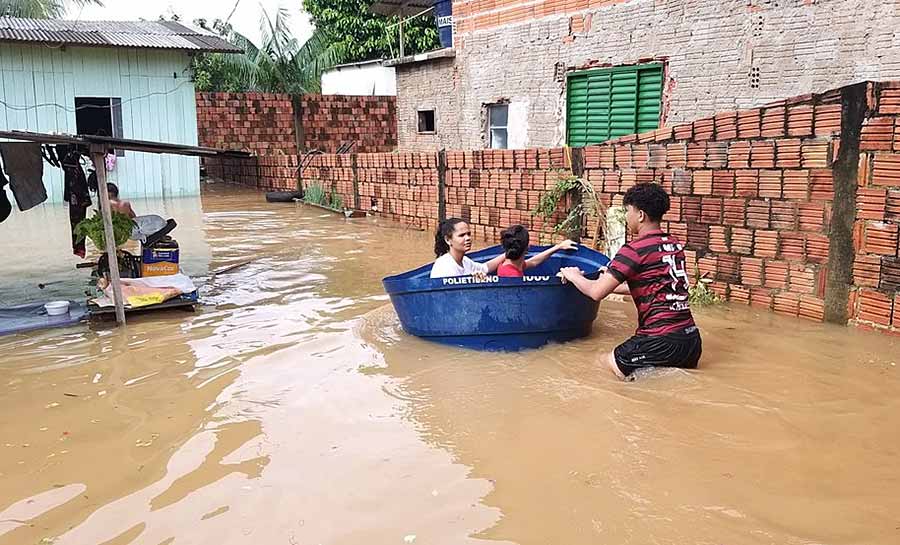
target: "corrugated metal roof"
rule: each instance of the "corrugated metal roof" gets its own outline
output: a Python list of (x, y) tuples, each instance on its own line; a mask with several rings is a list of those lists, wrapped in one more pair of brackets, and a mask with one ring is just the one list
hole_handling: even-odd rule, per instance
[(435, 0), (377, 0), (371, 5), (370, 10), (374, 13), (389, 16), (396, 16), (409, 17), (417, 14), (433, 6)]
[(193, 29), (173, 21), (80, 21), (49, 19), (33, 19), (0, 17), (0, 41), (11, 42), (56, 44), (95, 47), (113, 47), (167, 49), (212, 52), (238, 53), (242, 50), (218, 36)]

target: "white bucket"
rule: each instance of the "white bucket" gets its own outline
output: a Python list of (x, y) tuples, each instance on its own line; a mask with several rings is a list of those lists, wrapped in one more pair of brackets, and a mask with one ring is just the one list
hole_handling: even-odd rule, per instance
[(69, 311), (69, 301), (54, 301), (45, 304), (44, 306), (46, 311), (49, 316), (55, 316), (67, 314)]

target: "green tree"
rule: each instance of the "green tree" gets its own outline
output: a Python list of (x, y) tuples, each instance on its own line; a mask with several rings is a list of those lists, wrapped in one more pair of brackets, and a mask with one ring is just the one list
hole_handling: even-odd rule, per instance
[[(233, 92), (252, 91), (279, 92), (297, 94), (319, 92), (321, 74), (332, 67), (343, 58), (342, 44), (329, 40), (323, 32), (317, 29), (309, 39), (301, 45), (291, 33), (289, 26), (289, 12), (285, 9), (279, 9), (273, 20), (263, 9), (261, 17), (261, 44), (259, 48), (243, 35), (233, 30), (230, 24), (218, 20), (213, 23), (212, 29), (243, 50), (244, 54), (212, 54), (196, 56), (193, 64), (196, 88), (202, 91), (228, 91)], [(205, 21), (197, 20), (197, 25), (207, 28)]]
[[(323, 31), (337, 43), (341, 44), (345, 56), (342, 62), (353, 62), (381, 58), (391, 58), (399, 55), (399, 35), (397, 26), (390, 27), (399, 23), (400, 18), (375, 15), (369, 11), (373, 0), (303, 0), (304, 9), (309, 13), (316, 29)], [(404, 53), (408, 55), (433, 50), (439, 47), (438, 35), (432, 12), (428, 13), (404, 23)]]
[(0, 16), (43, 19), (52, 18), (61, 18), (66, 14), (69, 7), (81, 7), (91, 4), (102, 6), (103, 4), (101, 0), (0, 0)]

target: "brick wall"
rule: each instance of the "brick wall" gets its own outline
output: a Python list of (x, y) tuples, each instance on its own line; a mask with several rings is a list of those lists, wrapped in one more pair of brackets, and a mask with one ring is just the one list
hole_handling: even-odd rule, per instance
[[(522, 147), (555, 147), (565, 143), (565, 78), (560, 75), (576, 69), (627, 64), (653, 59), (666, 63), (666, 84), (662, 123), (669, 124), (693, 120), (719, 112), (756, 107), (780, 99), (834, 88), (865, 79), (900, 79), (900, 44), (892, 30), (900, 26), (900, 13), (893, 2), (858, 0), (792, 0), (773, 2), (766, 0), (638, 0), (623, 1), (585, 0), (477, 0), (454, 3), (456, 22), (455, 59), (397, 65), (399, 142), (402, 150), (484, 148), (484, 105), (506, 100), (526, 113)], [(416, 109), (436, 104), (437, 134), (417, 135), (414, 122)]]
[(302, 123), (302, 140), (304, 149), (317, 149), (326, 153), (334, 153), (343, 144), (351, 141), (356, 142), (353, 150), (359, 153), (390, 152), (397, 148), (396, 98), (391, 96), (303, 95), (300, 99), (300, 108)]
[[(644, 181), (660, 183), (671, 194), (672, 206), (663, 227), (686, 243), (690, 274), (710, 277), (712, 289), (734, 303), (750, 305), (782, 314), (818, 321), (829, 319), (894, 333), (900, 330), (900, 141), (900, 84), (866, 84), (774, 102), (760, 108), (720, 113), (714, 116), (580, 149), (490, 150), (322, 156), (309, 171), (315, 179), (331, 182), (345, 200), (358, 191), (360, 208), (369, 209), (375, 204), (380, 215), (420, 229), (433, 229), (440, 215), (466, 218), (477, 237), (496, 242), (500, 229), (519, 222), (546, 236), (565, 210), (546, 224), (531, 214), (542, 195), (561, 177), (575, 172), (588, 180), (605, 204), (618, 204), (627, 188)], [(839, 256), (843, 239), (853, 242), (846, 271)], [(862, 96), (859, 115), (854, 114), (853, 96)], [(827, 310), (836, 301), (841, 304), (837, 318)], [(584, 234), (593, 234), (595, 225), (587, 225)], [(854, 167), (848, 184), (848, 162)]]
[(306, 95), (292, 99), (291, 95), (266, 93), (197, 93), (198, 140), (201, 146), (251, 151), (256, 156), (246, 159), (204, 158), (204, 166), (208, 174), (224, 180), (268, 190), (294, 190), (297, 186), (298, 147), (298, 121), (301, 152), (314, 149), (333, 154), (345, 142), (354, 141), (355, 152), (387, 152), (396, 149), (397, 134), (395, 97), (386, 96)]
[(856, 221), (854, 231), (854, 247), (856, 254), (853, 269), (853, 290), (850, 298), (849, 311), (852, 322), (860, 327), (887, 330), (900, 334), (900, 247), (897, 242), (900, 228), (900, 86), (887, 86), (871, 96), (874, 115), (867, 119), (862, 129), (859, 160)]
[(259, 155), (297, 155), (297, 148), (294, 127), (294, 112), (290, 95), (283, 94), (250, 93), (197, 93), (196, 97), (199, 145), (218, 148), (247, 150)]

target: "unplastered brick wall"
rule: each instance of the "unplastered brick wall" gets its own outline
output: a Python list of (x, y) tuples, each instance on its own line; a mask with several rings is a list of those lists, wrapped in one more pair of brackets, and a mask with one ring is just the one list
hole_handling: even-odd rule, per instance
[[(516, 137), (531, 147), (556, 147), (566, 143), (566, 74), (579, 70), (654, 61), (664, 63), (665, 76), (660, 123), (664, 125), (691, 121), (723, 111), (753, 108), (777, 100), (808, 93), (820, 92), (859, 81), (863, 77), (884, 80), (900, 78), (900, 41), (893, 35), (900, 24), (900, 14), (894, 1), (838, 0), (818, 1), (720, 0), (538, 1), (486, 0), (454, 3), (457, 31), (454, 37), (455, 57), (396, 66), (401, 150), (478, 149), (485, 147), (484, 105), (504, 100), (522, 111), (527, 122)], [(438, 121), (434, 135), (418, 135), (414, 121), (416, 109), (433, 107)], [(471, 26), (468, 19), (477, 15), (487, 22)]]
[[(470, 222), (477, 237), (497, 243), (500, 228), (523, 222), (544, 239), (573, 202), (566, 202), (546, 224), (532, 213), (541, 198), (563, 176), (578, 175), (589, 182), (605, 205), (621, 204), (624, 192), (638, 182), (658, 182), (671, 194), (672, 206), (663, 227), (686, 244), (690, 275), (711, 279), (711, 288), (731, 302), (816, 321), (829, 320), (895, 333), (900, 329), (900, 84), (863, 83), (819, 94), (802, 96), (747, 110), (723, 112), (707, 118), (580, 149), (487, 150), (321, 156), (309, 171), (348, 201), (352, 195), (357, 206), (417, 228), (432, 230), (440, 217), (460, 216)], [(588, 238), (595, 233), (596, 224), (587, 224), (582, 235)]]
[(870, 95), (872, 116), (865, 121), (861, 132), (857, 198), (857, 213), (854, 231), (854, 247), (856, 254), (853, 269), (854, 290), (850, 297), (850, 319), (860, 327), (887, 330), (900, 335), (900, 247), (897, 242), (900, 229), (900, 85), (883, 85)]
[(826, 267), (829, 257), (829, 221), (833, 198), (832, 159), (841, 128), (841, 93), (837, 91), (821, 95), (800, 97), (751, 110), (724, 112), (715, 116), (583, 149), (585, 176), (608, 205), (621, 204), (622, 194), (637, 182), (659, 182), (671, 195), (672, 206), (663, 228), (686, 243), (689, 273), (711, 279), (711, 289), (731, 301), (819, 321), (824, 320)]
[(325, 153), (334, 153), (345, 143), (354, 143), (353, 150), (358, 153), (390, 152), (397, 148), (396, 97), (389, 96), (303, 95), (300, 99), (299, 109), (302, 122), (303, 147), (308, 150), (316, 149)]
[(297, 155), (297, 148), (294, 127), (294, 112), (290, 95), (265, 93), (196, 93), (198, 129), (198, 141), (201, 146), (237, 150), (249, 151), (257, 155)]

